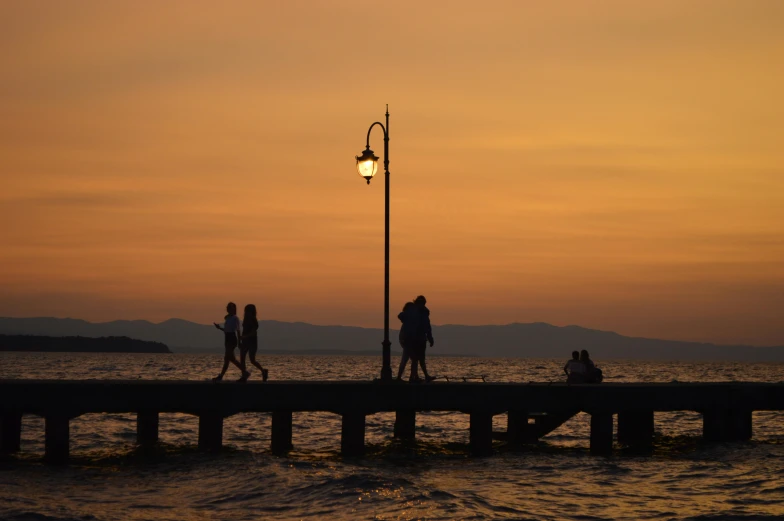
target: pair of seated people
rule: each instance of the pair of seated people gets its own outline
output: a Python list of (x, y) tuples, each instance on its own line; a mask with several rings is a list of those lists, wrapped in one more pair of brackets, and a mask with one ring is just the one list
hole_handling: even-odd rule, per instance
[(567, 383), (600, 383), (603, 378), (602, 371), (594, 363), (590, 358), (587, 349), (580, 352), (574, 350), (572, 354), (572, 359), (568, 361), (564, 367), (564, 371), (567, 376)]

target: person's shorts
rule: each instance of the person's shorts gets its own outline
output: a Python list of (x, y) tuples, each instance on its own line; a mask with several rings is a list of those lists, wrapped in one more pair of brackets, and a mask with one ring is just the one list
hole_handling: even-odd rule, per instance
[(257, 352), (258, 348), (258, 343), (256, 337), (249, 338), (243, 339), (241, 346), (242, 351), (247, 352), (255, 356)]
[(238, 344), (237, 341), (237, 337), (236, 333), (225, 333), (225, 340), (224, 345), (226, 349), (232, 349), (236, 348)]

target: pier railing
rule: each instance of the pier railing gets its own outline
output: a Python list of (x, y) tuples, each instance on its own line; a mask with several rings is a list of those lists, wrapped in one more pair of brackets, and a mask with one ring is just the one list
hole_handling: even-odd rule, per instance
[(202, 450), (215, 451), (221, 448), (224, 418), (243, 412), (272, 412), (271, 449), (283, 453), (292, 447), (292, 413), (307, 411), (324, 411), (342, 415), (341, 450), (346, 457), (364, 454), (365, 416), (381, 412), (396, 412), (395, 437), (415, 438), (417, 411), (458, 411), (470, 415), (470, 450), (477, 457), (492, 454), (492, 416), (508, 413), (508, 431), (502, 437), (510, 444), (534, 442), (581, 411), (591, 415), (590, 450), (598, 455), (613, 450), (613, 416), (618, 415), (617, 441), (629, 445), (651, 445), (654, 434), (654, 412), (688, 410), (703, 414), (703, 436), (708, 441), (738, 441), (752, 438), (752, 411), (784, 410), (784, 383), (605, 383), (598, 385), (570, 385), (563, 383), (487, 383), (477, 382), (412, 384), (348, 381), (291, 381), (239, 383), (219, 383), (196, 381), (0, 380), (0, 452), (14, 452), (20, 449), (22, 415), (41, 415), (45, 420), (45, 459), (55, 462), (67, 461), (69, 450), (69, 419), (88, 413), (136, 413), (138, 442), (144, 446), (157, 442), (159, 413), (188, 413), (199, 417), (198, 445)]

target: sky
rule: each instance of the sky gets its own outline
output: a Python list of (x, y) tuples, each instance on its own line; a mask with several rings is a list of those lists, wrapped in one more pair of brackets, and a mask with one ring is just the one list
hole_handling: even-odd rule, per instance
[[(784, 2), (770, 1), (409, 1), (374, 3), (355, 1), (83, 1), (5, 0), (0, 11), (0, 316), (56, 316), (91, 320), (182, 318), (205, 323), (222, 319), (226, 302), (255, 303), (262, 319), (383, 328), (384, 180), (380, 174), (369, 185), (357, 174), (354, 157), (363, 151), (368, 128), (389, 106), (391, 230), (390, 279), (391, 325), (404, 302), (424, 293), (435, 324), (497, 324), (538, 321), (616, 331), (627, 335), (736, 344), (784, 345), (784, 67)], [(377, 126), (371, 133), (371, 149), (382, 156), (384, 135)]]

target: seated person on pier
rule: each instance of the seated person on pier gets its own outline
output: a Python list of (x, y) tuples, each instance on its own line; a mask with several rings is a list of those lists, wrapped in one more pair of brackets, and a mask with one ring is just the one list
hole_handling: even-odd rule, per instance
[(572, 355), (572, 359), (567, 362), (563, 368), (564, 372), (567, 376), (567, 383), (585, 383), (586, 377), (586, 365), (580, 361), (580, 353), (577, 351), (573, 351)]
[(595, 366), (594, 362), (590, 358), (587, 350), (582, 350), (580, 354), (580, 362), (584, 364), (585, 368), (585, 383), (598, 383), (602, 382), (603, 378), (602, 370)]

